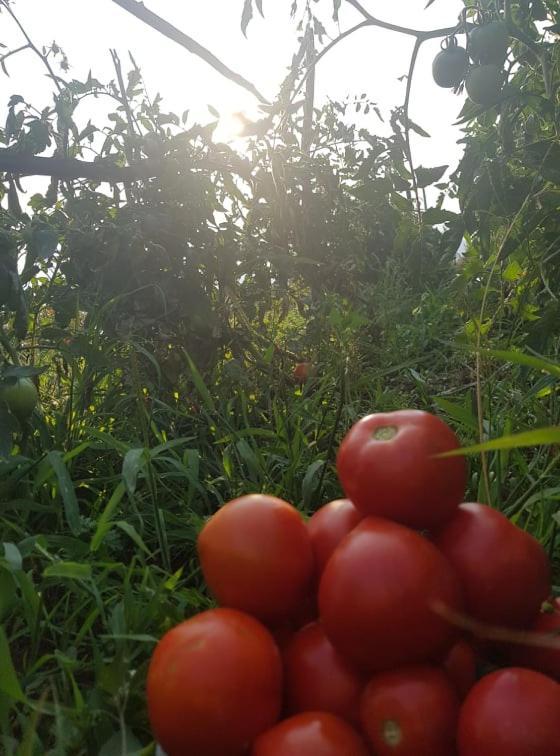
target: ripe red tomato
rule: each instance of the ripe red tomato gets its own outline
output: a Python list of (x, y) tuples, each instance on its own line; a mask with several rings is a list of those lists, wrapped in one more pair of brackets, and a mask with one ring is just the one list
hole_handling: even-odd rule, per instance
[(203, 574), (208, 587), (220, 604), (245, 611), (272, 625), (297, 611), (310, 592), (314, 575), (314, 566), (310, 537), (305, 523), (299, 512), (287, 502), (272, 496), (253, 494), (236, 499), (223, 506), (207, 523), (198, 536), (198, 550)]
[(368, 750), (363, 740), (353, 728), (340, 718), (326, 712), (306, 712), (294, 716), (281, 722), (257, 738), (253, 745), (251, 756), (368, 756)]
[(485, 505), (473, 503), (462, 504), (453, 518), (435, 537), (435, 542), (454, 567), (464, 587), (467, 612), (477, 620), (493, 624), (514, 627), (526, 627), (538, 612), (542, 603), (550, 593), (550, 567), (546, 553), (537, 540), (511, 523), (503, 514)]
[(350, 531), (363, 519), (363, 515), (356, 509), (349, 499), (340, 499), (327, 503), (314, 513), (307, 523), (315, 558), (315, 562), (318, 575), (322, 574), (325, 565), (335, 548)]
[(156, 646), (149, 667), (147, 681), (147, 698), (149, 718), (155, 737), (170, 756), (192, 753), (198, 756), (222, 756), (226, 753), (235, 756), (245, 748), (247, 743), (276, 722), (280, 714), (282, 694), (282, 671), (280, 654), (269, 632), (254, 618), (232, 609), (214, 609), (197, 615), (168, 631)]
[(313, 376), (314, 372), (314, 367), (312, 363), (304, 361), (296, 363), (293, 372), (293, 377), (296, 382), (302, 384), (306, 382), (309, 378)]
[(314, 622), (303, 628), (293, 636), (284, 653), (285, 690), (288, 708), (290, 712), (319, 711), (330, 712), (355, 724), (359, 724), (359, 705), (360, 697), (365, 681), (355, 668), (350, 665), (334, 648), (326, 636), (320, 623)]
[(461, 709), (458, 728), (459, 756), (558, 756), (560, 749), (558, 726), (560, 722), (560, 685), (551, 679), (535, 671), (518, 668), (505, 668), (485, 676), (472, 688)]
[(319, 604), (320, 616), (327, 635), (337, 650), (356, 664), (372, 671), (379, 671), (405, 664), (427, 661), (444, 653), (454, 640), (456, 630), (433, 609), (438, 602), (458, 612), (462, 607), (461, 588), (452, 567), (434, 545), (416, 532), (390, 521), (368, 516), (349, 534), (333, 553), (324, 570), (319, 586)]
[(364, 691), (361, 703), (361, 714), (362, 726), (377, 756), (453, 756), (455, 749), (456, 728), (459, 712), (459, 699), (449, 679), (442, 670), (427, 666), (414, 666), (374, 675)]
[(385, 517), (417, 529), (433, 529), (450, 518), (463, 498), (466, 480), (466, 464), (463, 457), (437, 458), (437, 454), (460, 447), (454, 432), (441, 420), (430, 413), (412, 410), (394, 412), (373, 414), (362, 418), (346, 434), (338, 451), (337, 462), (338, 474), (346, 495), (363, 514)]
[(461, 700), (463, 700), (476, 681), (477, 677), (477, 656), (473, 646), (464, 640), (460, 640), (453, 645), (444, 658), (442, 665), (449, 678), (453, 684)]
[(510, 657), (514, 665), (534, 669), (560, 681), (560, 632), (560, 599), (556, 599), (550, 608), (540, 613), (528, 630), (532, 633), (538, 633), (557, 644), (557, 648), (518, 644), (512, 645)]

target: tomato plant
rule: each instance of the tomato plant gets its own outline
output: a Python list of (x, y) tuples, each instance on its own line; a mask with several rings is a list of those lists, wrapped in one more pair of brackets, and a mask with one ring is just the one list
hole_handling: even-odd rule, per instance
[(450, 648), (443, 660), (442, 665), (449, 678), (453, 684), (462, 701), (475, 683), (477, 678), (477, 655), (472, 645), (462, 638)]
[(459, 699), (449, 679), (442, 670), (427, 665), (405, 668), (374, 675), (364, 690), (361, 705), (362, 726), (377, 756), (453, 756), (459, 708)]
[(307, 712), (296, 715), (281, 722), (257, 738), (250, 756), (298, 756), (368, 756), (368, 750), (363, 740), (354, 729), (343, 720), (327, 712)]
[(559, 742), (558, 725), (560, 721), (560, 685), (542, 674), (521, 668), (506, 668), (494, 672), (484, 677), (472, 688), (461, 709), (458, 728), (458, 742), (460, 756), (538, 756), (557, 756), (559, 752)]
[(365, 681), (358, 671), (347, 662), (335, 649), (327, 638), (321, 625), (316, 622), (309, 624), (294, 635), (284, 653), (285, 688), (288, 707), (291, 712), (314, 711), (326, 711), (337, 715), (353, 723), (359, 723), (359, 700)]
[(321, 575), (327, 562), (335, 548), (350, 531), (363, 519), (363, 515), (356, 509), (349, 499), (339, 499), (326, 504), (314, 513), (307, 523), (315, 559), (317, 574)]
[(309, 534), (305, 523), (299, 512), (287, 502), (272, 496), (254, 494), (241, 497), (226, 504), (207, 522), (198, 537), (198, 549), (203, 575), (210, 590), (220, 604), (245, 611), (268, 623), (274, 623), (296, 612), (303, 603), (311, 589), (314, 572), (313, 556)]
[(510, 522), (503, 514), (485, 505), (474, 503), (461, 504), (453, 519), (436, 535), (435, 542), (456, 570), (465, 591), (466, 609), (475, 619), (497, 625), (524, 627), (528, 625), (538, 612), (541, 605), (550, 593), (550, 565), (545, 551), (536, 539)]
[(395, 520), (411, 527), (432, 529), (450, 518), (463, 497), (466, 479), (466, 463), (463, 457), (439, 458), (437, 454), (458, 448), (459, 443), (454, 433), (442, 420), (429, 413), (413, 410), (368, 415), (357, 422), (346, 434), (338, 451), (337, 468), (339, 477), (346, 495), (364, 515), (375, 515)]
[(374, 671), (408, 663), (422, 662), (443, 653), (454, 639), (455, 631), (437, 612), (438, 603), (457, 610), (462, 608), (461, 587), (450, 564), (434, 545), (422, 536), (405, 527), (381, 518), (368, 517), (359, 524), (336, 549), (325, 568), (319, 585), (319, 611), (327, 636), (339, 651), (357, 664)]
[(170, 756), (191, 753), (201, 756), (220, 756), (240, 753), (247, 743), (278, 720), (281, 707), (282, 672), (280, 655), (271, 635), (256, 619), (232, 609), (214, 609), (199, 614), (177, 625), (163, 636), (152, 655), (147, 678), (147, 699), (150, 722), (156, 738)]

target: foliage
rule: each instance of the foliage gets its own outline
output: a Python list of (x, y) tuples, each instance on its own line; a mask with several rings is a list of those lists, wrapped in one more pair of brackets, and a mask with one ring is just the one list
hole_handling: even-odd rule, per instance
[[(501, 101), (485, 110), (467, 101), (462, 113), (465, 153), (450, 180), (443, 180), (446, 168), (413, 165), (407, 132), (424, 133), (401, 105), (388, 116), (393, 133), (383, 138), (353, 124), (355, 111), (381, 117), (370, 95), (313, 108), (311, 122), (297, 102), (307, 52), (303, 44), (276, 102), (244, 138), (242, 152), (213, 140), (215, 121), (200, 126), (165, 110), (160, 97), (150, 98), (134, 62), (126, 80), (116, 59), (115, 82), (69, 79), (64, 54), (57, 46), (36, 51), (53, 71), (53, 105), (39, 112), (16, 93), (10, 98), (0, 134), (0, 159), (27, 159), (47, 153), (63, 160), (78, 159), (126, 180), (56, 179), (23, 206), (17, 174), (0, 173), (0, 346), (3, 378), (33, 377), (40, 385), (41, 407), (22, 422), (0, 407), (0, 623), (0, 741), (5, 754), (152, 753), (144, 706), (144, 673), (154, 639), (177, 621), (208, 605), (192, 546), (203, 518), (232, 497), (255, 490), (280, 495), (308, 512), (340, 493), (332, 470), (333, 451), (344, 430), (366, 411), (414, 406), (441, 411), (468, 444), (558, 425), (558, 187), (559, 182), (557, 1), (510, 3), (516, 26), (546, 59), (545, 77), (534, 50), (513, 36), (506, 65), (508, 79)], [(471, 461), (469, 496), (493, 503), (533, 531), (557, 554), (558, 449), (551, 435), (526, 448), (504, 440)], [(327, 19), (342, 3), (325, 0), (312, 12), (294, 2), (293, 12), (321, 46)], [(102, 123), (83, 122), (81, 104), (93, 98), (112, 104)], [(317, 365), (317, 375), (299, 388), (291, 379), (293, 363), (302, 358)], [(266, 4), (246, 2), (242, 11), (246, 33), (253, 10), (266, 14)], [(447, 199), (458, 200), (460, 213), (443, 208)], [(464, 236), (466, 249), (458, 264), (454, 256)], [(118, 173), (133, 165), (144, 175)]]

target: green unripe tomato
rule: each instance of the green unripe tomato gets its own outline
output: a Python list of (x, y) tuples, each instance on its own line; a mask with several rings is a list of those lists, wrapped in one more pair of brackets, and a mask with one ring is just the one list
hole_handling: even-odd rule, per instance
[(500, 95), (502, 88), (502, 71), (497, 65), (483, 65), (472, 68), (466, 79), (466, 90), (471, 100), (476, 104), (488, 107), (496, 102)]
[(445, 88), (453, 88), (459, 85), (463, 80), (466, 74), (468, 67), (468, 55), (464, 48), (457, 46), (452, 46), (448, 48), (441, 50), (434, 59), (432, 66), (432, 72), (435, 83), (439, 86)]
[(502, 66), (506, 57), (509, 43), (509, 34), (505, 22), (501, 21), (493, 21), (493, 22), (480, 26), (474, 28), (469, 37), (469, 52), (470, 56), (474, 62), (483, 65), (493, 64), (498, 66)]
[(0, 386), (0, 402), (7, 405), (11, 413), (21, 420), (30, 416), (38, 401), (38, 393), (34, 383), (30, 378), (25, 377), (14, 380), (15, 382), (6, 382)]

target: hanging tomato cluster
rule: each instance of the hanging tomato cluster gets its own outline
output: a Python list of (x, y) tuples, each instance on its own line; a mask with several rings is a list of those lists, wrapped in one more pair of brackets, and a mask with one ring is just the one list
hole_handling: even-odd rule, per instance
[(504, 80), (503, 66), (506, 58), (509, 44), (509, 35), (506, 23), (500, 19), (489, 20), (481, 15), (478, 24), (469, 30), (467, 48), (459, 47), (455, 35), (445, 39), (442, 45), (442, 49), (435, 58), (432, 65), (433, 79), (440, 87), (458, 89), (464, 81), (467, 94), (474, 103), (487, 107), (496, 103), (502, 91)]
[[(558, 756), (560, 712), (560, 643), (552, 639), (560, 630), (560, 603), (541, 608), (551, 594), (549, 559), (538, 541), (489, 506), (462, 502), (466, 480), (465, 457), (444, 455), (460, 446), (450, 427), (432, 414), (409, 410), (365, 416), (348, 431), (337, 453), (337, 471), (347, 498), (328, 503), (306, 521), (294, 506), (274, 496), (252, 494), (230, 501), (208, 520), (197, 538), (200, 564), (207, 586), (220, 606), (190, 618), (165, 634), (153, 653), (147, 679), (148, 711), (154, 735), (169, 756), (478, 756)], [(480, 662), (497, 648), (504, 664)]]

